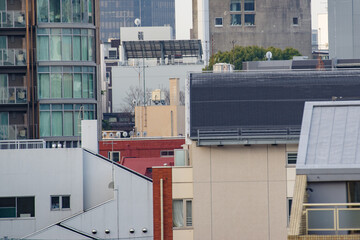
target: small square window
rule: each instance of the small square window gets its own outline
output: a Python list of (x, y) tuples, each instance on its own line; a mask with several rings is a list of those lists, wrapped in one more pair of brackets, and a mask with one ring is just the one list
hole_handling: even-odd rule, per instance
[(118, 151), (110, 152), (112, 151), (108, 152), (108, 158), (116, 162), (120, 161), (120, 152)]
[(69, 209), (70, 207), (70, 196), (62, 196), (62, 209)]
[(58, 196), (52, 196), (51, 199), (51, 210), (56, 210), (60, 209), (60, 197)]
[(215, 18), (215, 26), (223, 26), (223, 18)]
[(298, 18), (296, 17), (294, 18), (293, 19), (293, 25), (298, 25)]
[(229, 25), (234, 26), (240, 26), (241, 24), (241, 14), (232, 14), (230, 15), (231, 19), (231, 24)]
[(255, 14), (245, 14), (245, 26), (250, 26), (255, 25)]
[(232, 0), (230, 4), (230, 11), (241, 11), (241, 0)]
[(70, 196), (51, 196), (51, 210), (53, 211), (55, 210), (70, 209)]

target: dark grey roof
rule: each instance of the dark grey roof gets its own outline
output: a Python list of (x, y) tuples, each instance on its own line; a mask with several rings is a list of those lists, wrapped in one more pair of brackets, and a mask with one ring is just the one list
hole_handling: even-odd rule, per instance
[(207, 140), (212, 141), (216, 144), (224, 144), (224, 140), (233, 140), (238, 143), (281, 143), (298, 142), (304, 106), (305, 101), (329, 101), (336, 98), (346, 100), (360, 99), (360, 70), (347, 70), (345, 71), (295, 71), (273, 72), (244, 72), (222, 73), (191, 73), (189, 81), (190, 91), (190, 137), (194, 140)]
[(297, 174), (304, 174), (308, 175), (310, 181), (360, 180), (360, 101), (345, 101), (343, 102), (307, 102), (305, 106), (301, 132), (297, 163)]

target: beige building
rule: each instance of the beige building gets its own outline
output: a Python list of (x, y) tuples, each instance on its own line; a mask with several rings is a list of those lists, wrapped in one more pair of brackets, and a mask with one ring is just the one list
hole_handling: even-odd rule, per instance
[(135, 106), (135, 128), (138, 136), (145, 137), (177, 136), (184, 136), (185, 128), (185, 105), (180, 105), (179, 82), (179, 78), (170, 78), (170, 105)]

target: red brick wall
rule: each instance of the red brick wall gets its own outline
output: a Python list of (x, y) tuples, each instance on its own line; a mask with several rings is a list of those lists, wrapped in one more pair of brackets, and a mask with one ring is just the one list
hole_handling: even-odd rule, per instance
[(164, 231), (164, 240), (173, 240), (173, 234), (172, 211), (172, 171), (171, 167), (160, 168), (153, 168), (152, 172), (153, 180), (153, 216), (154, 236), (154, 240), (161, 240), (161, 220), (160, 195), (160, 179), (163, 179), (163, 209)]

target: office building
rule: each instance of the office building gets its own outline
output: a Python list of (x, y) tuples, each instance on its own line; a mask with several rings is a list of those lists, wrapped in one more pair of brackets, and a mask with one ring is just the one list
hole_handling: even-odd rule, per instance
[(358, 13), (360, 9), (360, 5), (359, 1), (353, 0), (344, 1), (334, 0), (328, 0), (328, 19), (329, 51), (329, 57), (332, 58), (342, 59), (347, 58), (349, 59), (360, 58), (360, 17)]
[(100, 0), (100, 20), (101, 24), (100, 28), (101, 33), (100, 38), (102, 42), (107, 42), (111, 39), (120, 39), (120, 27), (135, 27), (134, 19), (139, 18), (141, 21), (139, 26), (170, 26), (175, 30), (175, 0), (151, 0), (147, 1), (143, 0), (127, 0), (123, 1), (111, 0)]
[(303, 1), (295, 0), (290, 1), (286, 0), (277, 1), (253, 0), (217, 0), (213, 1), (205, 0), (193, 0), (193, 23), (192, 38), (201, 39), (204, 51), (204, 58), (206, 65), (210, 56), (220, 51), (230, 51), (235, 45), (246, 46), (250, 46), (255, 45), (264, 47), (268, 47), (272, 46), (283, 49), (287, 47), (291, 47), (297, 49), (302, 55), (311, 57), (311, 23), (310, 0)]

